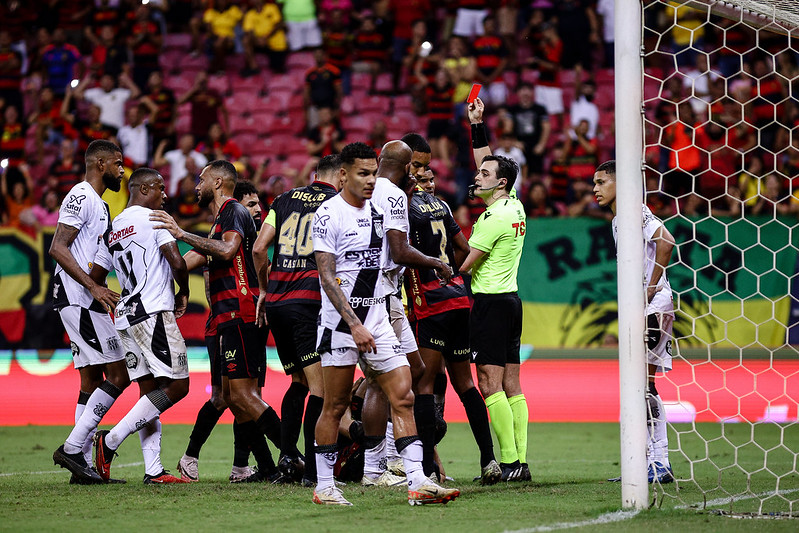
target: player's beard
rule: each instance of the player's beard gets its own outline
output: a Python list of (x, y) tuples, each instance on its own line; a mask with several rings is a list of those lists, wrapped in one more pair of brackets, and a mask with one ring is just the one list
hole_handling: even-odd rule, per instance
[(261, 215), (257, 215), (259, 216), (253, 217), (253, 218), (257, 232), (258, 230), (259, 232), (262, 226), (262, 220)]
[(114, 192), (119, 192), (121, 188), (122, 176), (115, 176), (111, 171), (106, 171), (102, 176), (102, 181), (106, 188)]
[(208, 207), (212, 203), (214, 199), (213, 191), (205, 190), (201, 190), (197, 201), (199, 206), (202, 208)]

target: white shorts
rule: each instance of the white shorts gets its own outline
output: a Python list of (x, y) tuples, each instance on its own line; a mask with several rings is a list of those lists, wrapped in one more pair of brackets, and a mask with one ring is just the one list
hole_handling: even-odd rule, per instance
[(418, 351), (418, 346), (408, 319), (405, 313), (403, 304), (401, 299), (395, 295), (388, 296), (389, 308), (389, 318), (396, 337), (400, 341), (402, 353), (407, 354)]
[(318, 25), (316, 19), (299, 22), (286, 22), (287, 30), (287, 38), (290, 50), (295, 51), (305, 48), (310, 48), (322, 46), (322, 36)]
[(177, 325), (173, 312), (165, 311), (152, 315), (146, 320), (118, 332), (125, 352), (125, 359), (131, 381), (135, 380), (151, 373), (155, 378), (162, 377), (173, 379), (184, 379), (189, 377), (186, 344)]
[(483, 86), (480, 92), (480, 97), (483, 101), (495, 106), (502, 106), (506, 104), (508, 92), (504, 81), (494, 81), (487, 86)]
[[(656, 311), (647, 316), (647, 329), (650, 330), (654, 325), (657, 329), (657, 333), (653, 335), (647, 333), (647, 364), (656, 366), (656, 372), (669, 372), (672, 368), (672, 360), (673, 326), (674, 316), (673, 312), (662, 312)], [(654, 317), (655, 323), (650, 324), (650, 317)]]
[(479, 10), (463, 8), (458, 8), (456, 14), (456, 19), (453, 28), (452, 33), (458, 36), (471, 38), (476, 36), (480, 36), (484, 34), (484, 19), (489, 13), (488, 9)]
[[(360, 354), (356, 347), (346, 347), (332, 348), (330, 352), (320, 353), (322, 367), (337, 366), (348, 366), (360, 363), (365, 374), (369, 371), (378, 374), (383, 374), (403, 366), (409, 366), (407, 358), (390, 325), (386, 322), (376, 331), (371, 331), (378, 351)], [(319, 328), (318, 339), (323, 335), (324, 327)]]
[(541, 85), (535, 85), (535, 101), (536, 103), (545, 107), (549, 115), (558, 114), (564, 113), (563, 94), (562, 88), (545, 86)]
[(59, 310), (60, 317), (70, 340), (74, 366), (77, 369), (89, 366), (107, 364), (122, 360), (124, 356), (118, 335), (109, 314), (92, 311), (78, 306), (69, 305)]

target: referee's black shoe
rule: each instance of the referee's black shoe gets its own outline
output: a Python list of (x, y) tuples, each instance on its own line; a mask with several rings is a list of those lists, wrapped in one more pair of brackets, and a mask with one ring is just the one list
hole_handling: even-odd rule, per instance
[(502, 472), (501, 481), (523, 481), (524, 472), (521, 464), (518, 460), (511, 464), (501, 463), (500, 465)]
[(104, 481), (102, 477), (86, 463), (82, 452), (71, 454), (65, 453), (63, 444), (54, 452), (53, 457), (54, 464), (67, 469), (78, 479), (84, 482), (91, 483), (103, 483)]

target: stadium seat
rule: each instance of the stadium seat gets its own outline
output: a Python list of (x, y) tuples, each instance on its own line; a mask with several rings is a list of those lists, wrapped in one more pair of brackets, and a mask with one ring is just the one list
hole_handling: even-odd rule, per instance
[(179, 115), (176, 120), (175, 124), (175, 128), (178, 135), (184, 134), (190, 132), (191, 123), (191, 119), (190, 115)]
[(244, 133), (255, 134), (259, 133), (260, 129), (255, 121), (254, 117), (247, 115), (232, 114), (229, 118), (230, 132), (231, 135), (235, 135)]
[(175, 33), (169, 33), (163, 37), (163, 50), (165, 51), (178, 50), (188, 54), (191, 47), (191, 34)]
[(289, 75), (283, 75), (279, 74), (271, 77), (266, 80), (266, 87), (268, 92), (279, 91), (283, 91), (296, 92), (302, 88), (302, 85), (297, 85), (297, 80)]
[(381, 112), (379, 113), (385, 114), (389, 113), (391, 109), (391, 100), (389, 97), (377, 95), (372, 95), (360, 101), (357, 106), (358, 110), (362, 113), (372, 111)]
[(253, 92), (263, 92), (265, 89), (265, 82), (264, 77), (260, 74), (245, 78), (243, 78), (237, 74), (230, 75), (231, 90), (235, 93), (240, 91)]
[(286, 64), (290, 70), (299, 70), (304, 72), (311, 68), (313, 68), (315, 64), (312, 53), (308, 52), (296, 52), (289, 54)]
[(225, 75), (220, 75), (214, 74), (208, 76), (208, 88), (216, 91), (223, 95), (229, 94), (230, 88), (228, 77)]
[(538, 71), (529, 69), (523, 69), (521, 76), (521, 81), (526, 83), (533, 84), (533, 85), (537, 83), (539, 76)]
[(352, 114), (356, 112), (356, 105), (355, 98), (351, 95), (347, 95), (342, 98), (340, 106), (340, 111), (342, 115), (347, 115)]
[(394, 85), (393, 84), (392, 73), (385, 72), (378, 75), (375, 86), (375, 91), (386, 93), (393, 92)]
[(168, 72), (174, 69), (179, 69), (181, 62), (186, 55), (185, 51), (179, 50), (164, 50), (159, 56), (159, 65), (162, 71)]
[(208, 69), (208, 59), (203, 55), (195, 56), (185, 55), (181, 61), (180, 66), (181, 72), (206, 72)]
[(175, 92), (176, 98), (180, 98), (181, 95), (187, 91), (193, 86), (195, 76), (191, 73), (175, 74), (167, 73), (164, 78), (164, 86)]
[(232, 134), (233, 139), (239, 146), (244, 154), (248, 154), (253, 146), (255, 145), (258, 140), (258, 136), (256, 133), (242, 132), (237, 134), (235, 133)]
[(413, 112), (413, 102), (412, 98), (410, 94), (402, 94), (394, 97), (393, 100), (393, 108), (394, 112), (405, 111)]
[(371, 130), (375, 121), (374, 120), (374, 116), (358, 114), (360, 115), (354, 115), (342, 118), (342, 128), (348, 133), (359, 134), (368, 134)]
[(236, 113), (241, 115), (254, 112), (260, 100), (260, 96), (257, 92), (251, 91), (233, 91), (231, 95), (225, 98), (225, 105), (229, 112), (230, 113)]

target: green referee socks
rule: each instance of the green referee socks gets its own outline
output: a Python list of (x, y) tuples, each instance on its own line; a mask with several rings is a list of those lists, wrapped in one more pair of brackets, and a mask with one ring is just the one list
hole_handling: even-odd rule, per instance
[(527, 441), (527, 434), (529, 414), (528, 407), (524, 394), (518, 394), (507, 399), (512, 412), (513, 418), (513, 424), (516, 450), (521, 463), (526, 463)]
[(498, 391), (484, 400), (489, 413), (491, 426), (494, 430), (500, 445), (500, 459), (501, 463), (508, 464), (514, 463), (518, 460), (518, 456), (514, 434), (514, 414), (504, 391)]

